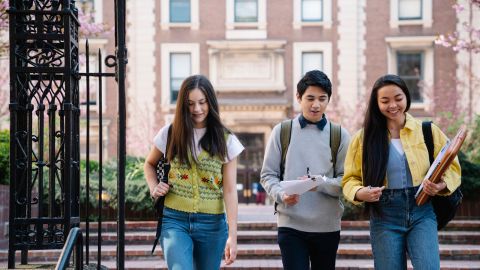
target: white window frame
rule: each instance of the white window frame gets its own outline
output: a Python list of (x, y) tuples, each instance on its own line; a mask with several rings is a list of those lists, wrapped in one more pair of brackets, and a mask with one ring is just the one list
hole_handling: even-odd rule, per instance
[(166, 30), (177, 27), (182, 27), (189, 28), (193, 30), (199, 30), (199, 0), (190, 0), (190, 10), (191, 14), (190, 15), (191, 21), (183, 23), (170, 23), (170, 0), (161, 0), (160, 4), (161, 4), (160, 11), (161, 9), (161, 29)]
[(322, 21), (314, 22), (302, 21), (302, 0), (293, 0), (293, 19), (294, 17), (293, 26), (294, 29), (301, 29), (302, 27), (317, 26), (322, 26), (325, 28), (332, 28), (332, 0), (323, 0), (323, 12)]
[(323, 55), (323, 72), (328, 76), (330, 80), (333, 80), (332, 75), (332, 42), (294, 42), (293, 45), (293, 80), (292, 84), (293, 100), (293, 107), (295, 111), (299, 111), (300, 107), (297, 101), (296, 96), (297, 91), (296, 86), (298, 82), (302, 76), (302, 54), (305, 52), (321, 52)]
[(421, 25), (426, 28), (432, 27), (433, 22), (432, 11), (433, 7), (432, 0), (421, 0), (422, 10), (422, 19), (400, 20), (399, 17), (399, 0), (390, 0), (390, 28), (397, 28), (402, 25)]
[[(99, 38), (89, 39), (89, 46), (90, 58), (94, 57), (94, 62), (90, 64), (90, 72), (92, 73), (98, 72), (98, 51), (100, 50), (102, 55), (106, 55), (104, 48), (108, 42), (108, 39)], [(102, 84), (102, 109), (104, 113), (107, 108), (107, 86), (107, 82), (106, 78), (101, 80)], [(99, 112), (99, 108), (100, 94), (99, 92), (100, 86), (96, 84), (96, 94), (96, 105), (90, 105), (91, 112)], [(85, 48), (86, 40), (84, 39), (80, 39), (80, 51), (86, 61)], [(81, 78), (82, 83), (79, 84), (79, 87), (86, 87), (86, 77)], [(104, 72), (108, 69), (102, 59), (102, 69)], [(86, 72), (86, 63), (80, 66), (82, 72)], [(86, 110), (87, 106), (86, 104), (79, 104), (82, 109)], [(99, 81), (98, 77), (91, 76), (89, 80), (94, 80)]]
[[(93, 0), (93, 6), (94, 12), (95, 12), (93, 17), (94, 23), (102, 23), (103, 21), (103, 1), (101, 0)], [(77, 6), (78, 8), (78, 5)]]
[(176, 105), (170, 103), (170, 94), (171, 90), (170, 81), (170, 53), (190, 53), (191, 57), (191, 74), (199, 74), (200, 70), (200, 45), (197, 43), (162, 43), (161, 46), (161, 99), (162, 111), (167, 112), (175, 108)]
[[(108, 151), (109, 141), (109, 128), (112, 121), (104, 118), (102, 123), (103, 129), (103, 135), (102, 150), (99, 149), (100, 139), (99, 134), (99, 125), (98, 121), (90, 121), (90, 134), (89, 132), (90, 138), (90, 145), (89, 149), (95, 149), (96, 153), (90, 153), (90, 160), (98, 160), (100, 155), (100, 151), (102, 151), (102, 157), (104, 161), (109, 159)], [(86, 133), (86, 120), (81, 118), (80, 125), (80, 143), (85, 145), (85, 150), (86, 150), (86, 140), (87, 142)], [(85, 159), (87, 155), (86, 151), (82, 149), (82, 145), (80, 145), (80, 158)]]
[(235, 0), (226, 0), (226, 39), (267, 39), (267, 4), (266, 0), (258, 0), (258, 22), (235, 22)]
[[(387, 51), (388, 73), (397, 74), (397, 52), (402, 51), (419, 51), (423, 52), (424, 59), (423, 60), (423, 81), (427, 87), (433, 85), (434, 81), (434, 42), (437, 36), (411, 36), (407, 37), (386, 37), (385, 40), (388, 45), (387, 47)], [(431, 102), (428, 95), (423, 95), (423, 102), (411, 102), (411, 109), (426, 109), (429, 103)]]

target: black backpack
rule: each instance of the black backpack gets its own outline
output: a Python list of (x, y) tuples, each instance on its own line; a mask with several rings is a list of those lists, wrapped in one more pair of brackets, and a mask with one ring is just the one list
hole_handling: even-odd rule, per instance
[[(459, 186), (451, 195), (447, 196), (435, 196), (431, 198), (434, 211), (436, 215), (437, 221), (437, 229), (440, 230), (446, 226), (454, 217), (458, 208), (462, 201), (463, 195)], [(423, 121), (422, 124), (422, 128), (424, 139), (429, 155), (430, 164), (432, 164), (434, 160), (434, 146), (431, 125), (431, 121)]]

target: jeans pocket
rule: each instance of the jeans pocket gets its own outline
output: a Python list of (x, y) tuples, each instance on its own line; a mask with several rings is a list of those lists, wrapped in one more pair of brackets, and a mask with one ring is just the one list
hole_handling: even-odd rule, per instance
[(388, 205), (391, 200), (390, 195), (385, 193), (384, 193), (380, 196), (379, 201), (379, 206), (381, 206)]

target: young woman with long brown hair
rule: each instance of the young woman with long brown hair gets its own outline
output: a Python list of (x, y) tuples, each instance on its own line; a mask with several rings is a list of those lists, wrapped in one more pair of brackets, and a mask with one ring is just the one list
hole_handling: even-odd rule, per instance
[[(146, 180), (153, 198), (166, 197), (160, 241), (168, 268), (172, 270), (183, 269), (211, 270), (220, 268), (222, 254), (225, 253), (225, 264), (231, 264), (235, 260), (237, 251), (237, 214), (238, 202), (236, 186), (236, 158), (244, 149), (238, 139), (221, 123), (218, 105), (214, 90), (208, 79), (201, 75), (194, 75), (184, 80), (179, 92), (174, 120), (172, 125), (168, 149), (166, 147), (170, 124), (163, 127), (154, 139), (154, 145), (146, 160), (144, 167)], [(171, 165), (169, 176), (169, 184), (157, 183), (155, 167), (165, 153)]]

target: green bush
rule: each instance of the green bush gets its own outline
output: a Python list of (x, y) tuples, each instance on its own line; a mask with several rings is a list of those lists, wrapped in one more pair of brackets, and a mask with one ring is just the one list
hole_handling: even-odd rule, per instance
[(468, 135), (466, 140), (462, 148), (462, 149), (465, 153), (468, 159), (469, 160), (474, 163), (479, 164), (480, 164), (480, 115), (476, 115), (475, 118), (472, 123), (468, 128)]
[(469, 161), (466, 155), (462, 151), (459, 155), (459, 159), (462, 171), (462, 181), (461, 188), (464, 195), (465, 199), (473, 199), (477, 198), (480, 191), (480, 164)]
[[(149, 193), (148, 187), (144, 178), (143, 169), (144, 159), (135, 157), (126, 157), (125, 176), (125, 201), (126, 209), (133, 211), (151, 212), (153, 216), (153, 208)], [(116, 210), (118, 202), (117, 197), (117, 161), (111, 161), (104, 164), (102, 168), (103, 173), (102, 178), (103, 193), (109, 198), (105, 200), (104, 205)], [(92, 207), (97, 207), (98, 203), (99, 183), (99, 164), (95, 161), (90, 161), (90, 176), (89, 180), (90, 184), (90, 195), (88, 201)], [(80, 195), (81, 203), (84, 204), (87, 202), (86, 195), (86, 178), (85, 174), (86, 168), (86, 161), (81, 161), (81, 186)]]
[(9, 184), (10, 172), (10, 166), (9, 162), (10, 148), (9, 137), (10, 135), (8, 130), (2, 130), (4, 131), (0, 131), (0, 184), (7, 185)]
[(359, 205), (355, 205), (345, 200), (342, 196), (342, 202), (344, 206), (344, 212), (342, 218), (344, 220), (360, 220), (367, 219), (366, 214), (365, 216), (364, 204)]

